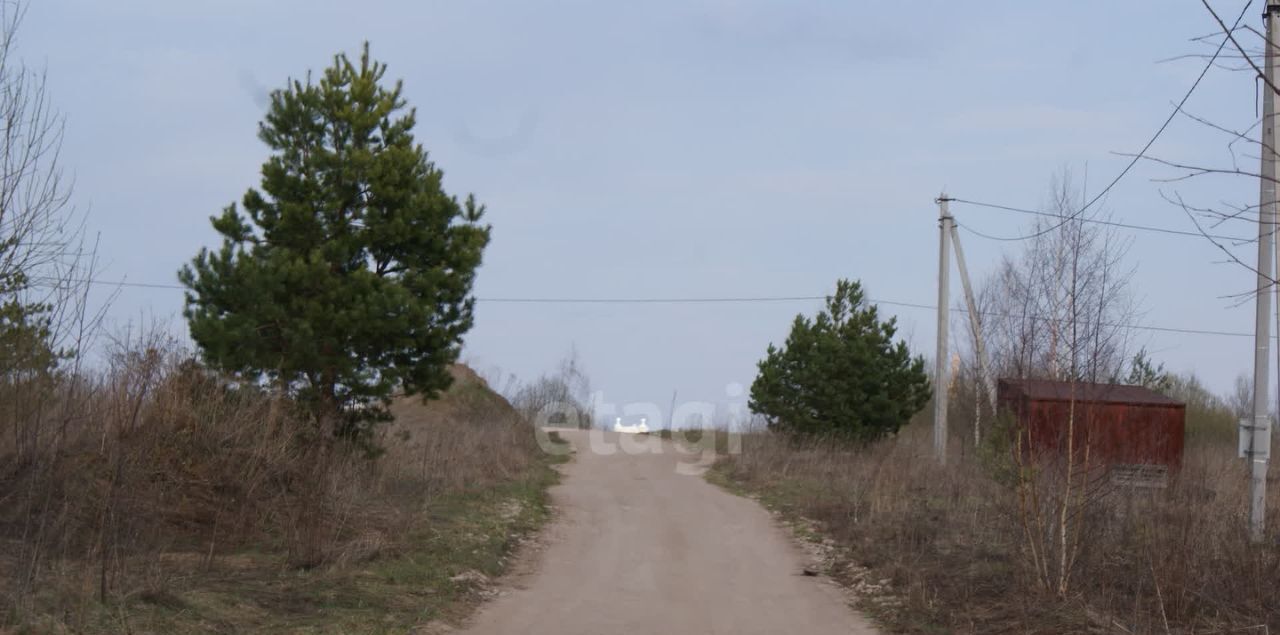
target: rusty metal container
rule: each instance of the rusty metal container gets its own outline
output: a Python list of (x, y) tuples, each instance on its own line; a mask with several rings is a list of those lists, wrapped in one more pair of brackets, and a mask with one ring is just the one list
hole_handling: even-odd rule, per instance
[(1065, 456), (1069, 444), (1075, 461), (1087, 460), (1092, 465), (1141, 472), (1150, 467), (1159, 468), (1161, 473), (1181, 467), (1184, 446), (1185, 404), (1141, 386), (1036, 380), (1003, 379), (998, 381), (997, 398), (1000, 411), (1012, 417), (1022, 439), (1023, 450), (1032, 454)]

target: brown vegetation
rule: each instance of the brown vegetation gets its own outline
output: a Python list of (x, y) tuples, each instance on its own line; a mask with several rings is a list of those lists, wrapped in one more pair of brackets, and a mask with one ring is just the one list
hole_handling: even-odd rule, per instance
[(455, 384), (439, 402), (396, 401), (396, 420), (382, 432), (383, 455), (372, 460), (344, 443), (315, 438), (314, 428), (288, 400), (209, 372), (162, 342), (149, 340), (118, 348), (103, 372), (10, 379), (0, 387), (0, 632), (7, 625), (42, 631), (109, 632), (232, 632), (313, 626), (316, 631), (372, 630), (444, 616), (476, 579), (499, 572), (515, 540), (545, 517), (543, 494), (553, 476), (526, 421), (465, 367), (454, 368)]
[[(1280, 600), (1272, 585), (1280, 576), (1280, 523), (1271, 522), (1266, 544), (1252, 545), (1245, 530), (1246, 474), (1231, 445), (1214, 440), (1227, 435), (1193, 435), (1183, 468), (1167, 489), (1103, 488), (1089, 493), (1070, 526), (1080, 532), (1079, 547), (1066, 572), (1074, 582), (1061, 595), (1044, 587), (1032, 545), (1025, 533), (1025, 514), (1019, 512), (1017, 467), (1005, 448), (953, 444), (953, 464), (941, 467), (932, 457), (930, 423), (920, 419), (894, 438), (864, 448), (757, 432), (743, 436), (741, 454), (724, 458), (712, 474), (714, 479), (753, 494), (795, 520), (812, 521), (819, 535), (837, 544), (828, 572), (862, 593), (862, 607), (901, 632), (1045, 633), (1163, 633), (1262, 632), (1280, 627)], [(1215, 424), (1204, 410), (1188, 409), (1189, 427), (1200, 431)], [(1275, 485), (1271, 487), (1272, 506), (1280, 501)], [(1046, 472), (1025, 478), (1049, 478)]]

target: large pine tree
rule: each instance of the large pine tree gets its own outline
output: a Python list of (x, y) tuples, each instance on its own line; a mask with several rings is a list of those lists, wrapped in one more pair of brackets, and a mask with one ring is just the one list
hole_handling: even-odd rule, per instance
[(813, 320), (798, 314), (783, 348), (769, 346), (765, 358), (758, 363), (759, 373), (751, 388), (749, 405), (754, 412), (764, 415), (774, 428), (791, 432), (840, 435), (862, 441), (870, 441), (895, 432), (925, 405), (931, 393), (922, 357), (913, 357), (903, 341), (894, 341), (896, 329), (895, 319), (880, 320), (876, 306), (868, 302), (858, 281), (838, 280), (835, 294), (827, 298), (826, 307)]
[(480, 223), (484, 209), (470, 196), (462, 203), (442, 190), (442, 174), (412, 137), (416, 111), (406, 108), (400, 81), (389, 87), (381, 83), (387, 66), (370, 60), (367, 43), (358, 64), (340, 54), (318, 82), (294, 81), (275, 93), (258, 135), (273, 151), (261, 169), (261, 190), (250, 188), (242, 200), (243, 213), (233, 203), (211, 221), (224, 240), (218, 251), (204, 249), (178, 274), (187, 291), (185, 316), (207, 363), (255, 382), (271, 382), (311, 407), (324, 431), (357, 437), (370, 421), (384, 419), (392, 390), (432, 397), (451, 383), (447, 368), (458, 356), (463, 335), (473, 323), (472, 284), (491, 230)]

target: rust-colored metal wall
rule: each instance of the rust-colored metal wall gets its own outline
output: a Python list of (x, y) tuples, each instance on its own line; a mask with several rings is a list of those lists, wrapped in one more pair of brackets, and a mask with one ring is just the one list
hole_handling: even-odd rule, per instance
[(998, 391), (1000, 407), (1012, 415), (1022, 435), (1024, 449), (1033, 453), (1050, 452), (1059, 456), (1064, 456), (1070, 443), (1075, 460), (1082, 461), (1087, 447), (1089, 463), (1095, 465), (1162, 465), (1174, 469), (1180, 468), (1184, 445), (1185, 405), (1156, 393), (1136, 387), (1101, 384), (1077, 384), (1073, 387), (1062, 382), (1038, 382), (1001, 380)]

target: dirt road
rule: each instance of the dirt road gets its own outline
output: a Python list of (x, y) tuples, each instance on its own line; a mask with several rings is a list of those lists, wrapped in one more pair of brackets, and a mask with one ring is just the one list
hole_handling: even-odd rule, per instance
[(804, 557), (767, 511), (755, 502), (726, 493), (696, 475), (695, 458), (656, 437), (570, 431), (563, 433), (578, 451), (561, 484), (551, 491), (560, 515), (547, 532), (545, 549), (530, 558), (530, 571), (515, 576), (506, 592), (481, 609), (466, 632), (477, 634), (538, 633), (567, 635), (745, 633), (870, 634), (875, 632), (863, 618), (847, 607), (838, 590), (823, 578), (803, 576)]

